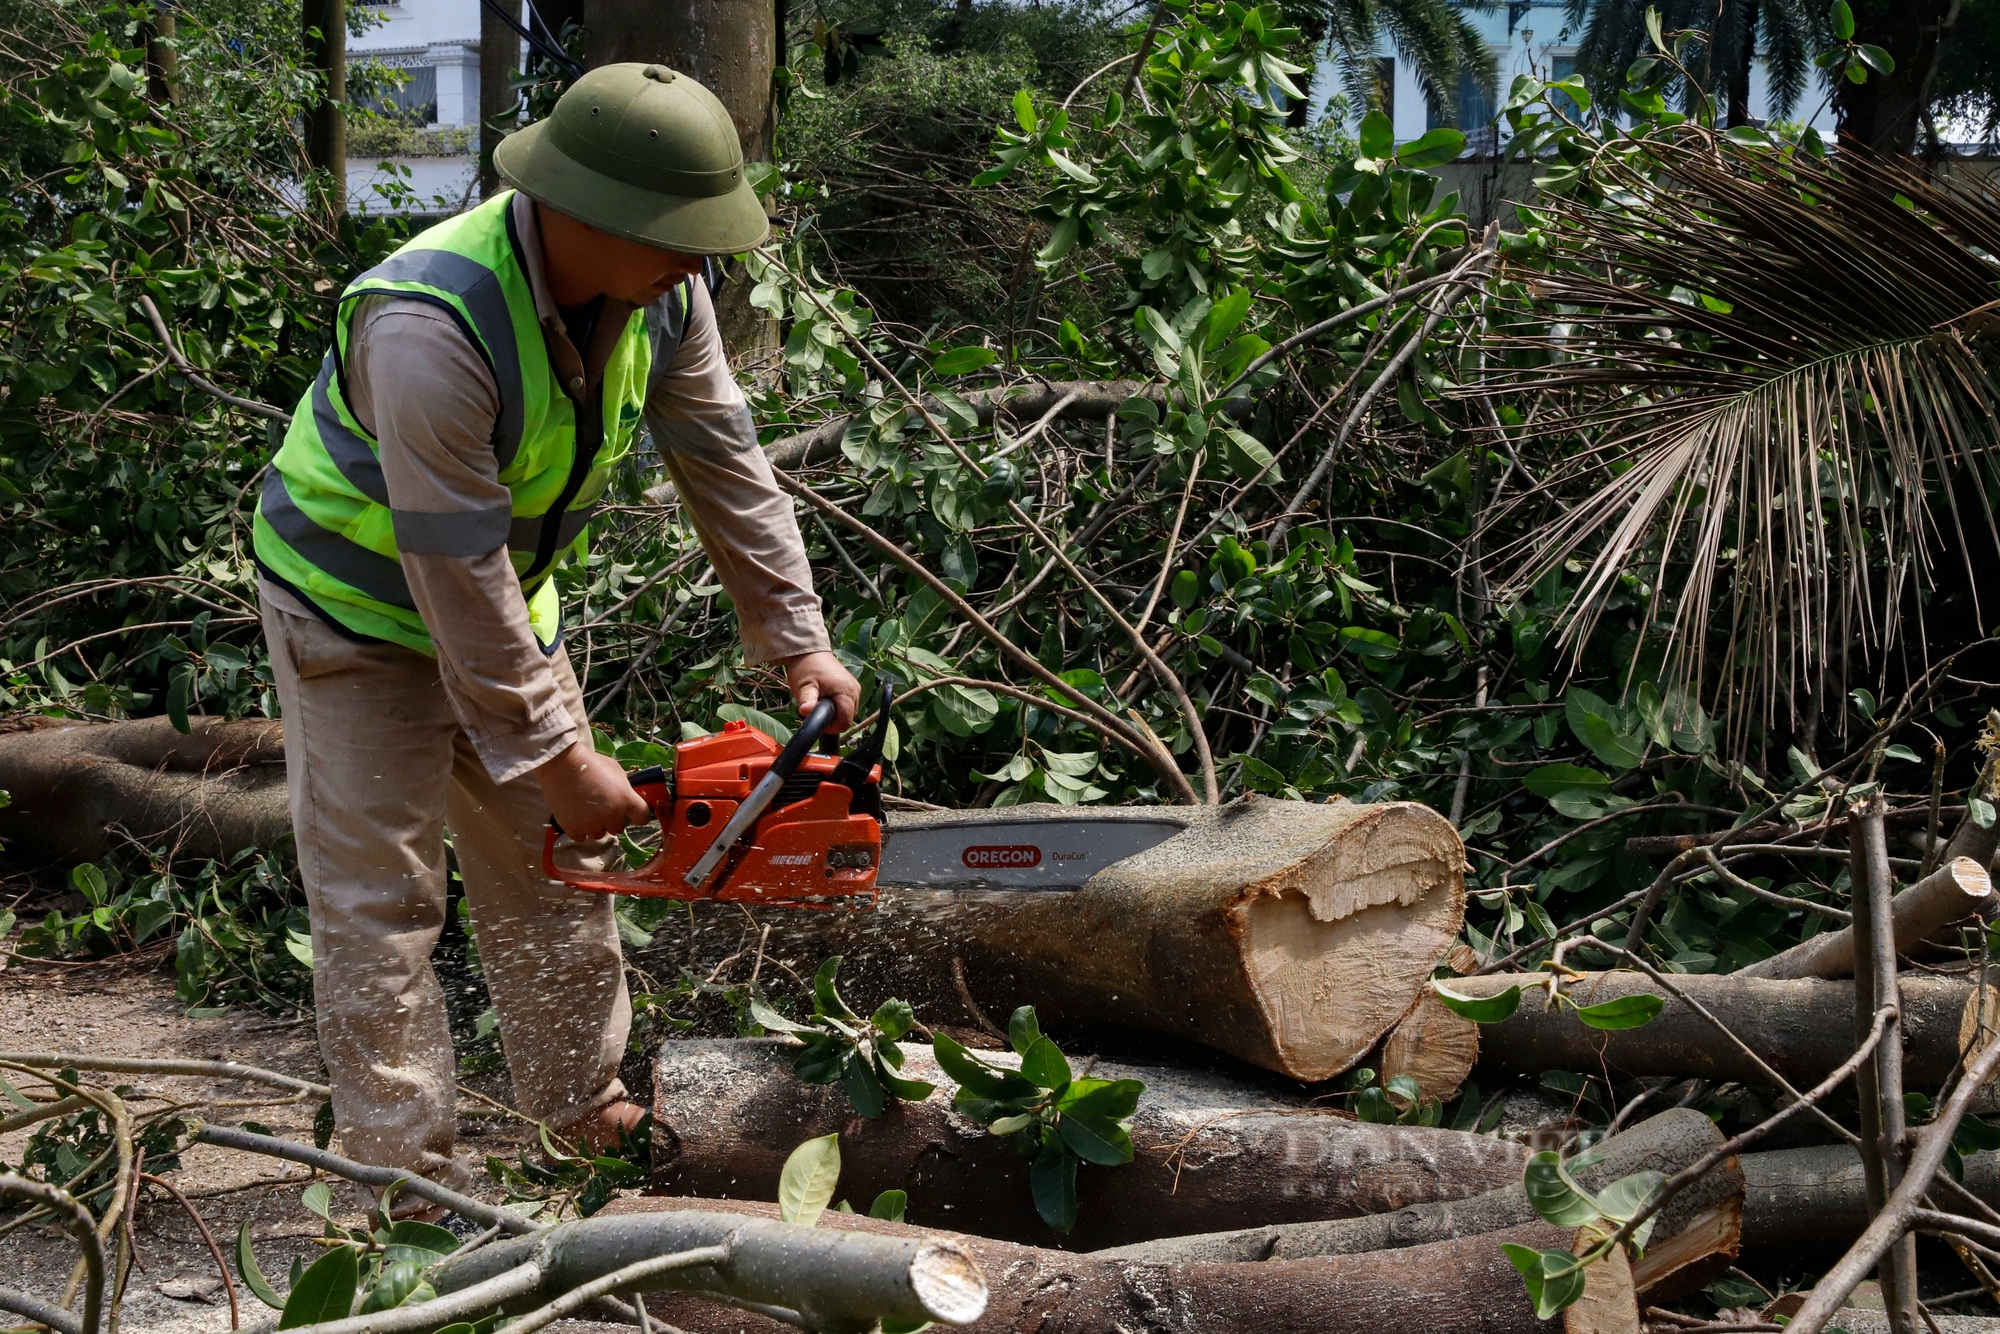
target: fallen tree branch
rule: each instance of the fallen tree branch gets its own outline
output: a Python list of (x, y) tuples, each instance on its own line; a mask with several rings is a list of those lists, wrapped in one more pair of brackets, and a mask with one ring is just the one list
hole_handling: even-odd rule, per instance
[(138, 301), (175, 368), (196, 387), (218, 399), (251, 414), (277, 421), (288, 426), (293, 416), (280, 408), (236, 395), (222, 389), (202, 376), (182, 353), (150, 296), (141, 294)]
[(76, 1324), (76, 1334), (101, 1334), (107, 1278), (103, 1240), (89, 1210), (61, 1188), (10, 1172), (0, 1172), (0, 1197), (31, 1201), (50, 1211), (82, 1249), (85, 1272), (84, 1294), (85, 1304), (81, 1320)]
[(61, 1334), (82, 1334), (83, 1323), (74, 1313), (13, 1288), (0, 1285), (0, 1310), (23, 1316)]
[(332, 1095), (327, 1085), (232, 1061), (95, 1055), (80, 1053), (0, 1053), (0, 1061), (47, 1069), (73, 1068), (80, 1071), (169, 1075), (205, 1076), (259, 1083), (323, 1097)]
[(402, 1170), (363, 1164), (317, 1148), (232, 1127), (202, 1125), (191, 1138), (191, 1142), (247, 1151), (308, 1165), (379, 1190), (394, 1185), (402, 1192), (448, 1208), (472, 1221), (517, 1235), (541, 1232), (543, 1227), (519, 1214), (490, 1205)]
[[(1893, 953), (1904, 954), (1922, 940), (1950, 924), (1984, 912), (1994, 900), (1989, 872), (1974, 859), (1961, 857), (1948, 862), (1893, 897), (1889, 906), (1893, 917)], [(1855, 975), (1856, 935), (1853, 925), (1813, 936), (1800, 944), (1739, 970), (1739, 975), (1764, 978), (1843, 977)]]

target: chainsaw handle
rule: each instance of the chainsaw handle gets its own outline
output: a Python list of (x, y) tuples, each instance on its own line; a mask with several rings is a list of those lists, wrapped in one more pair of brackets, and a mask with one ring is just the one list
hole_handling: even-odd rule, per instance
[[(558, 842), (566, 834), (552, 813), (546, 825), (543, 855), (543, 870), (550, 879), (567, 880), (553, 859)], [(653, 765), (632, 771), (626, 776), (635, 790), (664, 783), (667, 776), (663, 766)], [(660, 816), (657, 808), (648, 800), (648, 807), (656, 821)]]
[(770, 773), (776, 776), (781, 783), (793, 775), (805, 757), (825, 733), (834, 715), (836, 705), (831, 699), (822, 699), (817, 703), (774, 761)]

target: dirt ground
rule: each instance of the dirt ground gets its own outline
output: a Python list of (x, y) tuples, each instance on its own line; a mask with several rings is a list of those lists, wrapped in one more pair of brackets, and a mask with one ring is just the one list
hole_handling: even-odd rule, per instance
[[(309, 1021), (279, 1021), (239, 1008), (217, 1018), (189, 1019), (175, 999), (171, 973), (115, 961), (81, 967), (57, 967), (0, 959), (0, 1053), (46, 1052), (236, 1060), (303, 1078), (324, 1080)], [(311, 1263), (323, 1225), (300, 1202), (301, 1192), (319, 1174), (280, 1161), (198, 1145), (183, 1153), (181, 1169), (167, 1176), (200, 1212), (234, 1273), (233, 1242), (246, 1219), (261, 1267), (281, 1291), (294, 1256)], [(164, 1334), (218, 1334), (231, 1328), (230, 1308), (214, 1261), (194, 1221), (161, 1189), (147, 1187), (136, 1212), (136, 1264), (128, 1283), (121, 1322), (125, 1330)], [(240, 1105), (211, 1107), (217, 1122), (258, 1121), (287, 1137), (310, 1142), (316, 1102), (267, 1102), (272, 1091), (226, 1081), (105, 1074), (97, 1079), (138, 1087), (131, 1099), (135, 1112), (196, 1099), (233, 1100)], [(73, 1242), (52, 1227), (30, 1227), (0, 1236), (0, 1282), (46, 1299), (59, 1301), (78, 1254)], [(461, 1108), (460, 1145), (477, 1155), (517, 1153), (533, 1131), (501, 1116), (465, 1115)], [(330, 1177), (336, 1216), (358, 1227), (362, 1205), (354, 1187)], [(238, 1283), (236, 1295), (242, 1327), (263, 1323), (273, 1315)], [(500, 1073), (465, 1081), (489, 1097), (508, 1101), (507, 1077)], [(18, 1164), (30, 1131), (0, 1136), (0, 1162)], [(550, 1328), (572, 1334), (620, 1328), (566, 1321)]]

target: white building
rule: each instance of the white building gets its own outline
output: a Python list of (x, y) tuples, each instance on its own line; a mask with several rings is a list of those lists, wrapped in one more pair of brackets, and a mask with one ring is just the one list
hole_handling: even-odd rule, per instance
[(457, 135), (436, 134), (426, 152), (390, 154), (351, 152), (348, 163), (349, 198), (355, 211), (374, 211), (396, 206), (378, 187), (395, 181), (415, 192), (421, 211), (451, 211), (471, 201), (477, 183), (479, 105), (481, 0), (394, 0), (369, 6), (380, 20), (348, 44), (349, 69), (360, 73), (369, 63), (404, 71), (407, 81), (387, 95), (388, 110), (412, 129), (468, 132)]

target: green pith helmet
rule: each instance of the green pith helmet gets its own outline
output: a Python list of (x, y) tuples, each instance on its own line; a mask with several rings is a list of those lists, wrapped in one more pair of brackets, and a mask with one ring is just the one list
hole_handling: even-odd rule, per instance
[(747, 176), (735, 125), (718, 99), (699, 83), (660, 64), (619, 63), (588, 71), (561, 96), (551, 116), (504, 138), (493, 156), (498, 175), (531, 198), (607, 234), (696, 256), (736, 254), (758, 246), (766, 236), (769, 222)]

